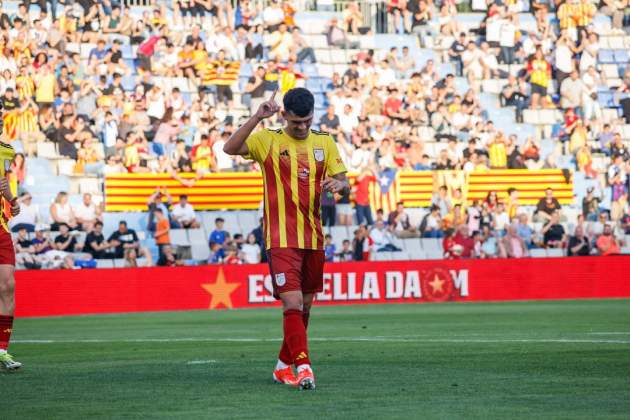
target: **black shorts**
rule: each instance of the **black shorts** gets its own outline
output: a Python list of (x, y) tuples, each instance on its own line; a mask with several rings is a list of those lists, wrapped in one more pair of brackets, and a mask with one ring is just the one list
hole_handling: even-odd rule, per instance
[(536, 93), (540, 95), (541, 96), (546, 96), (547, 94), (547, 88), (543, 86), (533, 83), (531, 85), (531, 92), (532, 94)]

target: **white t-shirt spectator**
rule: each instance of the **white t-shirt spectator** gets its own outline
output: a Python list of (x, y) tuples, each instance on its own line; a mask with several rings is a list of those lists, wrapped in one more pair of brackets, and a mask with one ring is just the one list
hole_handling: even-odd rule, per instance
[(263, 20), (265, 24), (269, 25), (273, 25), (281, 23), (284, 19), (284, 13), (281, 7), (266, 7), (263, 12)]
[(38, 206), (34, 204), (28, 205), (24, 203), (20, 203), (20, 213), (16, 216), (12, 217), (9, 222), (10, 228), (19, 224), (25, 224), (36, 225), (39, 220), (39, 210)]
[(488, 19), (486, 29), (486, 42), (500, 42), (500, 36), (502, 24), (505, 21), (497, 17), (493, 17)]
[(505, 47), (514, 47), (515, 43), (515, 38), (517, 27), (510, 21), (503, 21), (503, 22), (500, 28), (500, 46)]
[(261, 251), (259, 246), (256, 244), (252, 244), (246, 243), (242, 245), (241, 250), (245, 263), (252, 264), (256, 264), (260, 262)]
[(573, 59), (572, 61), (573, 54), (569, 47), (565, 43), (561, 43), (556, 45), (555, 58), (555, 64), (557, 69), (565, 73), (570, 73), (573, 68)]
[(76, 218), (87, 221), (94, 221), (97, 219), (96, 212), (96, 207), (92, 202), (88, 207), (82, 202), (74, 208), (74, 214)]
[(177, 220), (181, 222), (188, 223), (195, 219), (195, 212), (193, 207), (189, 202), (184, 206), (178, 204), (172, 208), (172, 213), (173, 217)]
[(223, 149), (225, 142), (224, 140), (220, 139), (213, 144), (212, 148), (216, 158), (217, 164), (218, 169), (223, 170), (233, 169), (233, 161), (232, 157), (223, 151)]
[(357, 127), (359, 124), (358, 116), (353, 112), (346, 114), (345, 112), (338, 116), (341, 130), (345, 133), (351, 133), (353, 129)]
[(385, 68), (379, 67), (375, 70), (378, 76), (377, 86), (388, 86), (397, 82), (395, 71), (389, 67)]

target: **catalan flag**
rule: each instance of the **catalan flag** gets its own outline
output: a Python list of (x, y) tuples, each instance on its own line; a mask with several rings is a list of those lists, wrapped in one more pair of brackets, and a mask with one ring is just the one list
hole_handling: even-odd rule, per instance
[(201, 76), (202, 84), (206, 86), (211, 85), (230, 86), (238, 80), (240, 69), (240, 62), (229, 61), (225, 60), (210, 60), (201, 72)]

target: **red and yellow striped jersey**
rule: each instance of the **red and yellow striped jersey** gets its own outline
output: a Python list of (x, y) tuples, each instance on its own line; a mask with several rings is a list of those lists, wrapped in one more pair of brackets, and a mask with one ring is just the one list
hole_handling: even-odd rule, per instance
[(320, 217), (320, 205), (321, 181), (327, 176), (333, 176), (346, 171), (333, 138), (327, 133), (312, 130), (306, 140), (298, 140), (291, 137), (281, 129), (276, 130), (264, 129), (250, 135), (246, 141), (249, 151), (246, 157), (258, 161), (262, 170), (264, 186), (264, 206), (265, 210), (264, 227), (267, 248), (293, 248), (321, 250), (324, 242)]
[[(8, 178), (8, 173), (15, 157), (15, 152), (12, 146), (6, 143), (0, 142), (0, 177)], [(9, 230), (7, 223), (11, 216), (10, 207), (10, 203), (2, 197), (0, 195), (0, 229), (4, 229), (7, 233)]]

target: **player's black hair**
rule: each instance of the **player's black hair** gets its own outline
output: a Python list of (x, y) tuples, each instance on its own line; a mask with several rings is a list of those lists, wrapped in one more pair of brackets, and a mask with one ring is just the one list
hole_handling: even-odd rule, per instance
[(295, 88), (288, 91), (284, 96), (283, 103), (285, 111), (302, 118), (306, 117), (312, 113), (314, 109), (314, 98), (312, 93), (308, 90), (304, 88)]
[(226, 221), (222, 218), (220, 217), (215, 219), (215, 224), (218, 222), (224, 222)]

